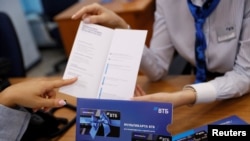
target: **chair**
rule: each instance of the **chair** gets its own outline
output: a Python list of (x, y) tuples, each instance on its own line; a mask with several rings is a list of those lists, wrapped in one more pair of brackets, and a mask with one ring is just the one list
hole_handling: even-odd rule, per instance
[(3, 12), (0, 12), (0, 57), (3, 58), (7, 59), (10, 63), (10, 70), (8, 73), (6, 77), (25, 77), (26, 75), (26, 71), (24, 65), (23, 57), (20, 43), (19, 42), (16, 31), (12, 22), (12, 21), (7, 13)]
[[(78, 2), (78, 0), (41, 0), (42, 8), (43, 6), (43, 11), (44, 15), (43, 16), (45, 23), (47, 23), (49, 25), (55, 25), (54, 17), (61, 12), (72, 5)], [(48, 26), (49, 32), (52, 38), (57, 42), (57, 46), (62, 48), (63, 49), (64, 49), (60, 33), (58, 28), (57, 25), (55, 26)], [(60, 71), (60, 66), (66, 63), (68, 59), (65, 55), (65, 58), (64, 58), (58, 62), (54, 65), (54, 72), (53, 72), (47, 75), (53, 75), (51, 74), (56, 73)]]

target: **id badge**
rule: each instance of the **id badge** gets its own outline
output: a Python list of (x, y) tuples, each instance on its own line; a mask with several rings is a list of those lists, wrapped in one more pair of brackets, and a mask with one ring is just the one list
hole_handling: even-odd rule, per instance
[(236, 38), (236, 26), (234, 25), (228, 25), (230, 26), (221, 27), (216, 30), (217, 36), (217, 38), (218, 42), (222, 42), (230, 40)]

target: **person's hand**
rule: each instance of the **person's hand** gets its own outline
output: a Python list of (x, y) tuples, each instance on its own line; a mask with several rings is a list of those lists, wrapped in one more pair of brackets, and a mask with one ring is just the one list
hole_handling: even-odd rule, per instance
[(66, 79), (65, 80), (61, 79), (52, 80), (46, 79), (42, 79), (38, 78), (40, 79), (35, 79), (29, 80), (15, 84), (11, 85), (1, 92), (0, 97), (0, 104), (10, 107), (16, 106), (17, 105), (32, 108), (35, 110), (42, 109), (46, 111), (50, 108), (55, 107), (61, 107), (65, 105), (67, 103), (62, 99), (60, 99), (56, 98), (57, 88), (74, 83), (77, 79), (78, 78)]
[(72, 19), (77, 19), (82, 18), (82, 20), (86, 23), (100, 24), (101, 25), (112, 28), (124, 28), (124, 29), (128, 28), (128, 24), (119, 16), (114, 12), (97, 3), (94, 3), (83, 7), (75, 13), (72, 17)]
[(143, 90), (138, 84), (135, 89), (134, 96), (132, 99), (132, 100), (139, 101), (159, 102), (168, 102), (173, 104), (174, 108), (184, 105), (192, 104), (195, 102), (196, 96), (193, 90), (188, 89), (180, 91), (170, 93), (164, 92), (155, 93), (151, 94), (146, 94)]
[(147, 95), (146, 94), (146, 92), (139, 86), (141, 85), (136, 85), (134, 93), (134, 97), (143, 96)]

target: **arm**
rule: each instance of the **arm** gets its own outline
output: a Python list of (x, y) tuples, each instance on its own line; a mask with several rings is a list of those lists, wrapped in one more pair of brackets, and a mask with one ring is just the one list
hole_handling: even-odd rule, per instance
[(144, 48), (143, 56), (142, 57), (141, 61), (140, 70), (152, 81), (157, 81), (164, 78), (168, 73), (169, 66), (172, 61), (173, 56), (175, 49), (174, 50), (174, 45), (172, 42), (172, 38), (169, 32), (168, 26), (168, 18), (166, 18), (165, 14), (171, 11), (167, 11), (165, 6), (169, 3), (163, 0), (161, 1), (156, 1), (156, 10), (154, 14), (154, 19), (155, 17), (153, 28), (153, 35), (150, 42), (150, 47), (148, 48)]
[(78, 79), (75, 78), (71, 79), (64, 80), (60, 79), (53, 80), (41, 79), (34, 79), (22, 82), (22, 83), (15, 84), (10, 86), (0, 93), (0, 104), (4, 105), (8, 107), (13, 107), (17, 105), (25, 107), (27, 107), (35, 109), (56, 107), (60, 107), (66, 104), (63, 99), (60, 99), (56, 98), (56, 88), (71, 84), (77, 80)]
[[(250, 55), (249, 57), (250, 52), (250, 39), (249, 41), (250, 35), (250, 13), (249, 15), (250, 10), (249, 5), (250, 7), (250, 1), (241, 2), (237, 1), (233, 1), (233, 3), (229, 3), (228, 1), (221, 1), (225, 7), (229, 7), (230, 11), (236, 11), (232, 13), (228, 12), (229, 16), (232, 17), (232, 15), (239, 15), (237, 16), (233, 16), (234, 18), (236, 30), (236, 37), (233, 45), (227, 44), (229, 45), (224, 47), (232, 50), (236, 49), (236, 56), (233, 57), (233, 64), (232, 68), (226, 72), (224, 76), (218, 77), (208, 82), (199, 84), (191, 85), (196, 89), (197, 93), (197, 98), (196, 103), (201, 103), (210, 102), (216, 100), (222, 100), (232, 98), (239, 97), (250, 92)], [(241, 6), (240, 10), (237, 8), (235, 8), (235, 4)], [(223, 17), (223, 16), (224, 15), (217, 15)], [(225, 62), (230, 60), (224, 60)], [(230, 42), (232, 41), (227, 41)]]
[[(241, 6), (242, 12), (236, 9), (229, 11), (236, 11), (239, 13), (232, 13), (240, 15), (235, 17), (235, 21), (237, 21), (237, 27), (239, 26), (236, 31), (237, 31), (237, 35), (238, 39), (234, 39), (237, 40), (231, 42), (235, 42), (235, 46), (225, 46), (225, 49), (231, 49), (229, 47), (233, 48), (237, 48), (236, 56), (232, 67), (227, 69), (227, 71), (224, 76), (218, 77), (208, 82), (191, 85), (189, 85), (193, 88), (196, 95), (192, 96), (195, 100), (185, 101), (185, 97), (180, 97), (170, 95), (170, 93), (165, 93), (164, 97), (168, 97), (168, 99), (164, 99), (164, 101), (169, 102), (173, 102), (175, 105), (180, 106), (184, 104), (202, 103), (206, 103), (211, 102), (217, 100), (227, 99), (241, 96), (250, 92), (250, 55), (249, 57), (250, 52), (249, 44), (250, 42), (249, 37), (250, 39), (250, 27), (249, 10), (250, 12), (249, 5), (249, 1), (245, 1), (245, 3), (243, 3), (235, 0), (233, 4), (237, 4)], [(227, 5), (227, 10), (229, 6), (233, 8), (236, 7), (227, 1), (222, 1), (224, 6)], [(226, 62), (229, 57), (223, 60), (222, 63), (226, 63)], [(147, 100), (150, 100), (150, 96), (146, 96)], [(163, 101), (163, 98), (158, 98), (159, 101)], [(182, 90), (181, 93), (186, 93), (185, 90)], [(143, 99), (137, 97), (134, 99)], [(177, 101), (182, 101), (180, 103), (179, 105)], [(154, 94), (156, 98), (158, 94)], [(183, 94), (183, 96), (187, 96), (188, 95)], [(244, 11), (244, 16), (242, 11)], [(176, 93), (181, 95), (178, 92)], [(221, 48), (223, 52), (223, 49)], [(175, 98), (177, 97), (177, 100)], [(224, 15), (219, 15), (222, 16)]]
[(172, 103), (174, 108), (176, 108), (185, 105), (190, 105), (194, 103), (196, 98), (196, 93), (194, 89), (190, 88), (186, 88), (180, 91), (170, 93), (166, 92), (161, 92), (150, 94), (146, 94), (138, 84), (135, 89), (134, 98), (133, 96), (132, 100), (139, 101), (148, 101), (161, 102), (165, 102)]

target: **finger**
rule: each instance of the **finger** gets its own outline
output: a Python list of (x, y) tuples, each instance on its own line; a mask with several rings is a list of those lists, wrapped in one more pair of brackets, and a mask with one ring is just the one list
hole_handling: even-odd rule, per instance
[(83, 11), (85, 11), (85, 7), (82, 7), (82, 8), (72, 15), (71, 19), (79, 19), (82, 15), (86, 15), (87, 14)]
[(136, 96), (141, 96), (146, 95), (146, 94), (139, 85), (136, 85)]
[(102, 23), (107, 19), (103, 18), (103, 16), (99, 15), (93, 15), (91, 16), (87, 16), (84, 20), (85, 23), (101, 24)]
[(134, 93), (134, 96), (140, 96), (140, 93), (137, 87), (139, 86), (136, 85)]
[(151, 95), (143, 95), (145, 96), (141, 96), (133, 97), (132, 100), (137, 101), (151, 101), (152, 97), (151, 99)]
[(42, 99), (41, 101), (40, 99), (40, 103), (39, 107), (41, 108), (42, 107), (46, 107), (47, 110), (47, 108), (60, 107), (65, 106), (67, 104), (65, 100), (61, 99)]
[(51, 99), (56, 98), (56, 94), (57, 94), (55, 90), (52, 90), (45, 94), (47, 96), (45, 97)]
[(40, 109), (36, 108), (33, 108), (32, 110), (34, 113), (38, 111)]
[(48, 112), (52, 109), (48, 107), (44, 107), (43, 111), (44, 109), (44, 112)]
[(78, 11), (74, 14), (73, 14), (71, 18), (74, 19), (79, 19), (82, 15), (86, 15), (87, 13), (87, 16), (90, 12), (91, 14), (91, 15), (99, 13), (98, 12), (101, 8), (99, 4), (95, 3), (94, 3), (92, 4), (91, 4), (87, 6), (83, 7)]
[(76, 77), (74, 78), (66, 79), (62, 79), (50, 81), (48, 81), (52, 83), (47, 83), (47, 88), (50, 89), (57, 88), (67, 85), (74, 83), (77, 79)]

